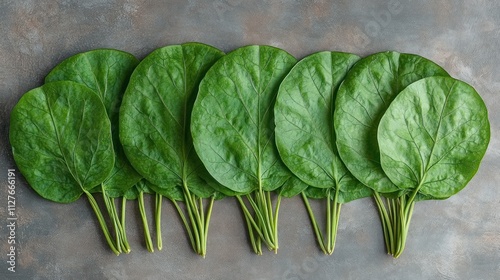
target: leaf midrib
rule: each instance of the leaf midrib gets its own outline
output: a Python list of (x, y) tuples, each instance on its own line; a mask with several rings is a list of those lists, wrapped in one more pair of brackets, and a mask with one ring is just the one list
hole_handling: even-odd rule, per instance
[[(46, 102), (46, 103), (49, 113), (51, 120), (52, 125), (54, 129), (55, 134), (58, 147), (61, 154), (64, 160), (64, 164), (65, 164), (67, 169), (70, 173), (73, 178), (78, 184), (83, 191), (83, 186), (79, 179), (78, 174), (74, 174), (68, 163), (69, 162), (67, 158), (65, 153), (63, 152), (61, 140), (60, 133), (56, 124), (56, 120), (55, 120), (52, 108), (49, 101), (49, 96), (45, 91), (44, 94)], [(75, 172), (77, 171), (75, 167)]]

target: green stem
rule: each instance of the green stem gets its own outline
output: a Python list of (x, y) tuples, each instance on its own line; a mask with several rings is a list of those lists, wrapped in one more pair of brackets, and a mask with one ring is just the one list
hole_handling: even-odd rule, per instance
[(92, 195), (92, 194), (85, 190), (83, 190), (87, 197), (91, 205), (91, 206), (95, 213), (104, 235), (107, 242), (112, 251), (117, 255), (121, 254), (120, 253), (116, 248), (113, 242), (107, 226), (103, 216), (96, 201)]
[(339, 192), (337, 187), (336, 189), (333, 202), (332, 213), (331, 215), (332, 219), (331, 223), (332, 227), (331, 234), (331, 244), (329, 248), (328, 248), (330, 256), (333, 252), (335, 247), (339, 221), (340, 217), (341, 203), (338, 202), (338, 196)]
[(327, 250), (326, 250), (323, 237), (315, 218), (314, 212), (313, 212), (308, 199), (304, 191), (301, 194), (305, 205), (312, 224), (313, 228), (318, 244), (323, 252), (327, 255)]
[(391, 244), (391, 250), (389, 254), (394, 255), (397, 250), (400, 237), (400, 223), (401, 213), (400, 211), (402, 202), (400, 198), (386, 198), (387, 203), (389, 206), (391, 217), (390, 215), (392, 229), (391, 229), (394, 234), (394, 237)]
[(125, 253), (130, 253), (130, 246), (127, 239), (124, 226), (121, 222), (120, 217), (118, 213), (114, 198), (108, 197), (110, 201), (111, 211), (118, 228), (117, 235), (119, 235)]
[(116, 211), (113, 211), (113, 206), (111, 202), (111, 198), (108, 197), (105, 190), (103, 185), (101, 183), (101, 189), (104, 203), (110, 219), (114, 229), (115, 235), (115, 244), (117, 249), (121, 254), (122, 250), (122, 243), (120, 231), (120, 227), (118, 223), (116, 215)]
[[(254, 194), (256, 195), (256, 199), (254, 200), (250, 194), (246, 196), (248, 201), (254, 212), (254, 215), (256, 219), (256, 223), (254, 223), (254, 227), (259, 230), (262, 234), (261, 238), (264, 240), (269, 240), (268, 231), (263, 229), (262, 221), (264, 219), (260, 210), (258, 210), (262, 207), (259, 205), (261, 202), (258, 198), (258, 194)], [(253, 215), (249, 215), (250, 218)]]
[[(122, 197), (121, 213), (121, 217), (120, 222), (122, 233), (122, 238), (126, 247), (127, 250), (126, 251), (127, 253), (131, 251), (126, 233), (126, 223), (125, 225), (126, 219), (125, 213), (126, 209), (126, 198), (124, 197)], [(113, 199), (113, 203), (114, 205), (114, 201)]]
[(203, 238), (204, 240), (204, 248), (203, 256), (205, 256), (207, 249), (208, 236), (208, 232), (210, 221), (211, 216), (214, 203), (215, 199), (215, 196), (212, 196), (210, 199), (209, 205), (207, 211), (205, 222), (205, 228), (204, 230), (205, 234)]
[(200, 229), (200, 241), (201, 241), (199, 254), (204, 258), (206, 254), (206, 242), (205, 235), (206, 237), (205, 230), (205, 216), (203, 202), (202, 198), (198, 198), (199, 207), (196, 209), (200, 210), (198, 212), (199, 219), (197, 220), (199, 229)]
[(277, 247), (276, 240), (274, 240), (274, 229), (273, 225), (274, 217), (273, 209), (272, 207), (271, 192), (267, 191), (260, 194), (263, 200), (264, 207), (266, 211), (264, 213), (265, 220), (266, 224), (266, 228), (269, 230), (270, 236), (274, 242), (272, 242), (276, 245), (274, 246)]
[[(263, 242), (267, 242), (264, 236), (259, 227), (252, 216), (242, 199), (239, 195), (235, 195), (237, 199), (240, 204), (242, 210), (247, 221), (249, 236), (251, 240), (255, 241), (256, 247), (260, 250), (254, 250), (258, 255), (262, 254), (262, 252), (260, 248), (260, 241), (263, 240), (265, 241)], [(254, 236), (253, 230), (254, 231), (258, 234), (257, 238), (253, 238)], [(251, 200), (249, 199), (249, 201), (253, 201)], [(269, 248), (269, 244), (265, 244), (268, 245)]]
[(332, 222), (331, 213), (332, 215), (331, 206), (330, 195), (330, 191), (328, 188), (327, 192), (327, 196), (326, 201), (327, 199), (326, 214), (326, 224), (327, 222), (326, 228), (327, 244), (326, 246), (327, 250), (327, 254), (331, 254), (330, 248), (331, 248), (332, 239), (332, 235), (331, 230), (332, 232), (332, 227), (331, 220)]
[(126, 227), (126, 205), (127, 199), (124, 197), (122, 197), (121, 214), (121, 224), (124, 230)]
[(155, 220), (156, 230), (157, 244), (158, 250), (162, 250), (162, 238), (161, 225), (162, 199), (162, 195), (157, 193), (156, 192), (155, 199)]
[(415, 198), (419, 188), (415, 188), (410, 195), (404, 194), (397, 198), (385, 198), (385, 202), (376, 191), (374, 194), (375, 200), (379, 209), (379, 213), (381, 218), (385, 242), (388, 253), (392, 255), (394, 258), (398, 258), (404, 250), (408, 233), (410, 222), (413, 212), (415, 202)]
[[(256, 245), (258, 249), (257, 254), (257, 255), (261, 255), (263, 254), (262, 251), (262, 244), (263, 238), (262, 240), (261, 236), (257, 235), (256, 238)], [(268, 246), (267, 243), (266, 246)]]
[(262, 212), (263, 208), (266, 209), (265, 211), (267, 212), (267, 206), (262, 206), (262, 201), (259, 197), (258, 193), (255, 193), (257, 202), (254, 201), (250, 195), (247, 195), (247, 198), (254, 211), (254, 214), (257, 219), (255, 227), (261, 232), (262, 232), (262, 239), (266, 244), (269, 250), (273, 250), (275, 246), (271, 237), (272, 233), (266, 225), (264, 215)]
[(244, 216), (247, 225), (249, 236), (250, 242), (255, 253), (259, 255), (263, 254), (262, 253), (257, 246), (256, 240), (254, 235), (253, 232), (252, 226), (248, 217), (245, 213)]
[(386, 248), (388, 254), (392, 254), (393, 250), (392, 248), (393, 246), (393, 240), (394, 236), (393, 235), (392, 221), (391, 216), (391, 212), (389, 208), (389, 215), (384, 202), (380, 196), (378, 192), (374, 191), (374, 196), (378, 209), (382, 225), (382, 226)]
[(211, 197), (206, 214), (203, 202), (203, 198), (199, 198), (190, 192), (186, 184), (184, 182), (183, 187), (184, 199), (188, 216), (190, 221), (189, 224), (182, 210), (174, 200), (173, 202), (180, 216), (188, 233), (191, 244), (195, 252), (205, 258), (207, 246), (209, 224), (215, 198), (216, 197)]
[(395, 252), (394, 257), (397, 258), (402, 254), (405, 248), (406, 242), (407, 237), (411, 219), (413, 212), (415, 201), (414, 200), (415, 196), (411, 196), (405, 203), (404, 208), (402, 206), (402, 211), (403, 215), (401, 218), (400, 224), (401, 224), (398, 250)]
[(193, 233), (194, 241), (194, 245), (193, 250), (197, 253), (201, 252), (200, 235), (200, 231), (197, 224), (199, 217), (197, 217), (198, 213), (193, 209), (196, 208), (196, 203), (194, 203), (188, 190), (186, 185), (185, 189), (186, 188), (184, 192), (184, 198), (188, 215)]
[(149, 229), (146, 213), (144, 203), (143, 191), (139, 191), (138, 204), (139, 202), (139, 209), (143, 224), (144, 230), (146, 247), (149, 252), (154, 252), (153, 244), (152, 241)]
[(276, 204), (273, 229), (274, 235), (275, 249), (275, 253), (276, 255), (279, 247), (278, 242), (278, 222), (279, 210), (281, 202), (281, 197), (279, 194), (277, 200)]
[(171, 200), (175, 207), (181, 219), (188, 234), (189, 239), (192, 247), (193, 249), (197, 247), (196, 246), (193, 234), (191, 228), (188, 223), (183, 211), (181, 209), (176, 201), (172, 199), (173, 200)]

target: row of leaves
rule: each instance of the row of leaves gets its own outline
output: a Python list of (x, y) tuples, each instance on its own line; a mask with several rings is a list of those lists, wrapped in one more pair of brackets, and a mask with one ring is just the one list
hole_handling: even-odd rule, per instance
[[(161, 249), (161, 199), (166, 196), (175, 206), (185, 227), (192, 247), (198, 254), (205, 256), (209, 225), (214, 201), (227, 196), (235, 197), (241, 207), (254, 253), (261, 254), (263, 243), (269, 250), (278, 251), (278, 217), (281, 198), (302, 195), (319, 246), (325, 254), (333, 253), (341, 205), (356, 199), (373, 196), (378, 206), (388, 253), (397, 258), (403, 251), (414, 203), (426, 199), (444, 199), (460, 191), (476, 173), (489, 141), (489, 124), (486, 107), (477, 92), (464, 82), (451, 78), (440, 66), (418, 55), (384, 52), (361, 58), (352, 54), (326, 51), (312, 54), (299, 61), (283, 50), (268, 46), (245, 46), (226, 54), (215, 48), (198, 42), (159, 48), (140, 61), (130, 54), (118, 50), (100, 49), (74, 55), (56, 66), (46, 77), (45, 84), (26, 93), (11, 112), (10, 138), (15, 161), (31, 187), (45, 199), (68, 204), (85, 194), (96, 214), (110, 248), (117, 254), (130, 251), (125, 230), (125, 205), (127, 200), (138, 199), (148, 251), (154, 251), (144, 208), (144, 193), (155, 194), (155, 216), (157, 247)], [(322, 232), (309, 203), (309, 198), (322, 199), (326, 202), (326, 222)], [(94, 193), (101, 193), (110, 220), (104, 217), (95, 198)], [(114, 200), (123, 196), (120, 215)]]

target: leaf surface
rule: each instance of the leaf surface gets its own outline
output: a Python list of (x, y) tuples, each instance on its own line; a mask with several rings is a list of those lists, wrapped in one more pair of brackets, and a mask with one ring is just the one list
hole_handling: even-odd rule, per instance
[(248, 193), (254, 190), (261, 189), (265, 191), (271, 191), (281, 186), (291, 175), (280, 159), (275, 145), (274, 130), (273, 108), (279, 85), (284, 77), (296, 62), (295, 58), (281, 49), (268, 46), (247, 46), (235, 50), (219, 60), (207, 73), (200, 85), (200, 92), (193, 108), (192, 121), (192, 131), (195, 148), (207, 169), (216, 180), (226, 187), (238, 193)]
[(188, 44), (167, 46), (154, 51), (141, 61), (132, 75), (124, 97), (120, 115), (120, 138), (127, 156), (136, 170), (150, 182), (160, 188), (170, 190), (177, 186), (182, 186), (186, 184), (189, 189), (199, 197), (208, 197), (214, 192), (200, 175), (205, 174), (203, 165), (194, 151), (189, 127), (190, 123), (191, 108), (198, 91), (198, 85), (208, 68), (224, 54), (217, 49), (207, 45), (196, 43), (186, 43)]
[(43, 197), (50, 200), (63, 203), (68, 203), (78, 199), (84, 190), (89, 190), (104, 181), (110, 173), (114, 164), (114, 156), (110, 126), (105, 109), (98, 97), (89, 89), (76, 83), (68, 81), (49, 83), (29, 91), (21, 98), (12, 111), (9, 135), (15, 161), (19, 169), (32, 188)]
[(389, 51), (374, 54), (361, 59), (349, 72), (339, 89), (335, 103), (334, 124), (337, 135), (337, 145), (339, 153), (346, 166), (356, 178), (369, 187), (382, 193), (398, 192), (398, 187), (393, 184), (382, 170), (377, 139), (377, 130), (380, 119), (394, 98), (408, 85), (422, 78), (433, 76), (449, 76), (442, 68), (433, 62), (417, 55)]
[(371, 190), (366, 187), (354, 178), (347, 169), (339, 156), (335, 142), (336, 137), (333, 125), (333, 106), (338, 87), (353, 64), (360, 59), (357, 55), (335, 52), (320, 52), (308, 56), (297, 63), (281, 84), (275, 107), (276, 139), (278, 149), (284, 162), (293, 173), (308, 185), (318, 188), (339, 188), (339, 201), (344, 202), (371, 195)]
[(309, 187), (308, 185), (295, 176), (291, 176), (278, 190), (277, 188), (277, 193), (281, 196), (283, 196), (289, 198), (296, 196)]
[(108, 178), (102, 183), (109, 196), (116, 197), (123, 195), (126, 190), (131, 187), (139, 181), (141, 177), (130, 164), (123, 151), (118, 134), (118, 124), (119, 110), (124, 92), (127, 86), (130, 76), (138, 63), (138, 60), (132, 55), (122, 51), (110, 49), (99, 49), (77, 54), (66, 59), (54, 68), (45, 78), (45, 82), (62, 81), (66, 80), (76, 82), (85, 86), (91, 89), (98, 95), (105, 107), (110, 120), (113, 139), (113, 144), (115, 152), (115, 164), (113, 170)]
[(448, 77), (430, 77), (418, 81), (410, 85), (397, 96), (387, 110), (380, 122), (378, 133), (382, 167), (389, 178), (400, 188), (412, 191), (416, 189), (423, 194), (438, 198), (446, 198), (460, 191), (476, 173), (481, 160), (485, 153), (490, 139), (490, 128), (486, 106), (481, 98), (473, 88), (465, 83)]

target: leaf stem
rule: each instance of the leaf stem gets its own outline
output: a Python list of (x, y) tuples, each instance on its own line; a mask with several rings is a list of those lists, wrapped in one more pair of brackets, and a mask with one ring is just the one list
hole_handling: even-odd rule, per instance
[(161, 222), (162, 202), (162, 195), (158, 193), (156, 193), (155, 198), (155, 220), (156, 230), (157, 244), (158, 250), (162, 250), (162, 241)]
[(124, 230), (126, 226), (126, 205), (127, 199), (124, 197), (122, 197), (121, 214), (121, 224), (123, 228)]
[(397, 259), (401, 255), (405, 248), (410, 223), (414, 207), (416, 194), (419, 188), (413, 190), (410, 195), (406, 194), (396, 198), (385, 198), (385, 203), (378, 192), (374, 192), (374, 196), (379, 212), (382, 224), (387, 252)]
[(191, 228), (188, 223), (183, 211), (182, 210), (179, 206), (177, 202), (173, 199), (171, 199), (171, 200), (175, 207), (181, 219), (188, 234), (189, 239), (192, 247), (193, 249), (196, 248), (195, 242)]
[(281, 202), (281, 197), (282, 196), (278, 195), (276, 205), (274, 220), (273, 230), (274, 234), (275, 248), (275, 254), (277, 254), (279, 246), (278, 243), (278, 222), (279, 210)]
[(186, 208), (190, 223), (188, 223), (181, 209), (176, 205), (178, 211), (190, 236), (191, 243), (194, 251), (205, 258), (207, 245), (209, 223), (215, 198), (213, 195), (207, 207), (207, 211), (205, 214), (205, 208), (202, 197), (198, 197), (189, 190), (187, 185), (183, 182), (183, 191)]
[[(205, 256), (207, 250), (208, 232), (210, 221), (211, 216), (214, 203), (215, 199), (215, 196), (212, 196), (210, 199), (209, 205), (207, 211), (205, 222), (205, 231), (204, 229), (205, 234), (203, 238), (204, 240), (204, 252), (203, 256)], [(201, 199), (200, 200), (201, 202)]]
[(242, 199), (239, 195), (234, 196), (236, 197), (239, 202), (245, 216), (249, 223), (248, 224), (252, 226), (252, 227), (249, 227), (249, 234), (252, 235), (253, 235), (251, 231), (253, 227), (253, 228), (257, 233), (260, 237), (260, 238), (264, 239), (264, 237), (259, 227), (256, 223), (245, 204)]
[(327, 255), (327, 250), (326, 250), (323, 237), (320, 229), (319, 228), (318, 224), (316, 221), (314, 213), (311, 207), (308, 199), (304, 191), (301, 194), (303, 200), (310, 218), (312, 225), (318, 244), (323, 252)]
[(121, 222), (120, 217), (118, 214), (117, 208), (115, 203), (115, 199), (108, 196), (110, 203), (112, 214), (116, 222), (118, 227), (118, 232), (116, 233), (120, 235), (120, 239), (125, 253), (130, 253), (130, 246), (126, 236), (126, 234), (124, 226)]
[(388, 254), (392, 254), (393, 250), (393, 235), (392, 218), (392, 214), (389, 207), (389, 215), (384, 202), (380, 196), (378, 192), (374, 191), (374, 197), (378, 208), (379, 214), (381, 220), (384, 237), (386, 248)]
[(116, 255), (120, 254), (112, 240), (110, 233), (103, 216), (95, 199), (89, 191), (83, 190), (91, 205), (96, 215), (106, 240), (110, 248)]
[(340, 217), (340, 212), (342, 204), (338, 202), (338, 197), (339, 193), (338, 186), (335, 191), (335, 193), (333, 201), (332, 214), (331, 216), (332, 218), (331, 226), (332, 225), (331, 235), (332, 233), (331, 240), (332, 240), (331, 247), (327, 249), (329, 249), (330, 256), (333, 252), (335, 247), (339, 221)]
[(146, 247), (149, 252), (154, 252), (154, 250), (150, 233), (144, 204), (144, 199), (143, 192), (139, 191), (138, 201), (141, 218), (143, 223), (145, 238)]
[(328, 188), (327, 192), (327, 196), (326, 201), (327, 204), (326, 209), (326, 228), (327, 244), (326, 246), (327, 250), (327, 254), (331, 254), (331, 250), (332, 236), (331, 230), (332, 232), (332, 226), (331, 219), (332, 221), (331, 213), (332, 215), (331, 206), (331, 200), (330, 191)]
[(194, 242), (193, 250), (197, 253), (201, 251), (200, 244), (200, 233), (196, 222), (195, 211), (193, 211), (194, 206), (192, 205), (194, 204), (188, 191), (184, 191), (184, 198), (188, 215), (190, 223), (190, 226), (193, 232)]

